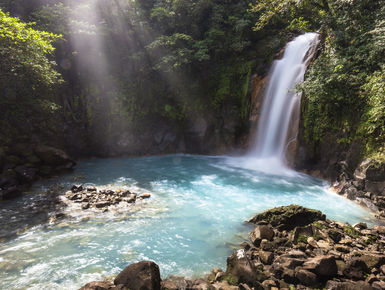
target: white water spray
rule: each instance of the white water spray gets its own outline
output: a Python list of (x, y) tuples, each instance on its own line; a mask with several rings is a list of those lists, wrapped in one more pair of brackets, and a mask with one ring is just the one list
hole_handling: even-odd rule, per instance
[[(314, 54), (319, 40), (317, 33), (307, 33), (296, 38), (287, 45), (282, 59), (275, 61), (270, 73), (270, 78), (263, 102), (261, 114), (258, 125), (256, 138), (250, 151), (248, 157), (254, 159), (258, 168), (264, 167), (268, 171), (275, 171), (286, 167), (286, 160), (285, 156), (288, 143), (295, 139), (298, 129), (299, 108), (300, 108), (301, 93), (296, 91), (296, 85), (303, 81), (305, 72), (308, 64)], [(294, 137), (288, 131), (292, 131), (289, 125), (296, 126)]]

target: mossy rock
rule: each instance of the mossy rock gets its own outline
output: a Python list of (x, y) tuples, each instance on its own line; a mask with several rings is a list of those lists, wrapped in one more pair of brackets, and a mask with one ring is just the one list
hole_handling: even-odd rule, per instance
[(326, 216), (320, 211), (306, 208), (298, 205), (291, 205), (287, 206), (283, 206), (271, 209), (257, 215), (248, 221), (251, 223), (256, 223), (260, 221), (265, 221), (271, 224), (272, 226), (277, 227), (282, 230), (291, 230), (298, 226), (305, 226), (319, 220), (325, 220)]

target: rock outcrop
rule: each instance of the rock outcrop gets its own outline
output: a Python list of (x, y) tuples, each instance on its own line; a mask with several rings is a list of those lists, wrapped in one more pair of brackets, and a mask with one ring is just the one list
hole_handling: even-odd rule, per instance
[(68, 201), (75, 203), (81, 203), (83, 211), (90, 208), (94, 208), (99, 209), (103, 211), (107, 211), (109, 206), (116, 205), (120, 203), (133, 204), (137, 201), (137, 199), (141, 200), (150, 198), (152, 196), (146, 193), (139, 195), (128, 190), (116, 189), (101, 189), (94, 186), (73, 185), (70, 191), (67, 191), (65, 195)]
[(12, 148), (4, 147), (0, 147), (0, 201), (12, 199), (17, 197), (36, 180), (43, 177), (47, 177), (70, 170), (75, 166), (76, 162), (71, 159), (65, 152), (59, 149), (44, 145), (16, 144)]

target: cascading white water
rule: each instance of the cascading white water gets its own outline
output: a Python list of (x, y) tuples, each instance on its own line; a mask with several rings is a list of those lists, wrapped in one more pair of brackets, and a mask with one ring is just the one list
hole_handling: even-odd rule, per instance
[(308, 64), (314, 53), (319, 40), (317, 33), (306, 33), (296, 38), (287, 45), (282, 59), (275, 61), (270, 73), (270, 78), (263, 102), (262, 109), (258, 125), (256, 138), (248, 157), (253, 157), (264, 163), (263, 166), (268, 166), (272, 169), (286, 167), (285, 150), (289, 140), (291, 139), (289, 135), (289, 124), (298, 119), (299, 109), (300, 105), (301, 93), (295, 90), (297, 84), (303, 81), (305, 72)]

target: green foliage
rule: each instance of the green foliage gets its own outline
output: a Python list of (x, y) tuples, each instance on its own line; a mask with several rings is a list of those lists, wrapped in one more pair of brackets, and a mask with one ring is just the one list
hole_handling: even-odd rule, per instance
[(347, 235), (353, 238), (358, 238), (359, 236), (359, 234), (352, 226), (348, 225), (344, 227), (344, 231), (348, 234)]
[(54, 69), (54, 63), (47, 57), (55, 51), (51, 43), (60, 37), (54, 34), (33, 29), (30, 24), (23, 23), (17, 18), (12, 17), (8, 14), (0, 10), (0, 87), (3, 93), (0, 101), (0, 105), (3, 109), (0, 118), (1, 135), (6, 137), (2, 138), (2, 141), (6, 141), (16, 135), (26, 132), (29, 134), (35, 129), (49, 127), (55, 122), (51, 117), (59, 108), (52, 96), (54, 87), (60, 83), (60, 76)]
[(366, 146), (366, 152), (362, 152), (367, 156), (383, 150), (385, 122), (384, 107), (384, 62), (385, 42), (384, 36), (385, 26), (385, 10), (380, 1), (357, 0), (353, 1), (328, 1), (333, 12), (333, 21), (325, 21), (323, 48), (321, 53), (317, 59), (311, 66), (307, 74), (303, 87), (305, 100), (302, 109), (304, 118), (305, 136), (308, 144), (315, 144), (321, 142), (329, 133), (339, 137), (337, 142), (348, 144), (358, 138), (362, 140)]

